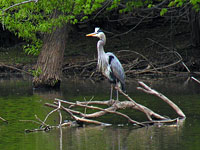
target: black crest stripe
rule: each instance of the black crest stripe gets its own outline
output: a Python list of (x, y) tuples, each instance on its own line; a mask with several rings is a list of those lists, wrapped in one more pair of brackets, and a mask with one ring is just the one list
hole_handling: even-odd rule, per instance
[(113, 58), (114, 60), (114, 57), (113, 56), (109, 56), (109, 63), (110, 65)]

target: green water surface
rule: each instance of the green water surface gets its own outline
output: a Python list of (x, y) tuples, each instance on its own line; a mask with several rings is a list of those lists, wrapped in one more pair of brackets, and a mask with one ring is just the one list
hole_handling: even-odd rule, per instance
[[(25, 79), (21, 77), (16, 77), (12, 78), (0, 78), (0, 116), (7, 120), (8, 124), (0, 121), (0, 149), (3, 150), (82, 150), (178, 150), (196, 150), (200, 149), (200, 85), (190, 81), (190, 82), (184, 85), (184, 80), (172, 81), (173, 80), (161, 81), (157, 81), (153, 83), (149, 83), (150, 86), (158, 90), (167, 96), (179, 106), (187, 116), (186, 120), (179, 126), (153, 126), (135, 129), (132, 125), (128, 125), (126, 120), (116, 116), (109, 115), (101, 120), (107, 122), (114, 123), (114, 125), (110, 127), (106, 127), (90, 125), (83, 127), (76, 127), (59, 129), (54, 129), (49, 132), (43, 132), (25, 133), (25, 129), (32, 129), (40, 127), (32, 122), (23, 122), (19, 120), (35, 120), (35, 115), (42, 119), (44, 119), (47, 113), (53, 110), (44, 106), (44, 102), (52, 102), (55, 97), (73, 101), (80, 100), (89, 100), (92, 96), (94, 100), (105, 100), (109, 98), (109, 85), (107, 82), (95, 83), (89, 81), (77, 80), (70, 81), (65, 79), (61, 88), (62, 89), (55, 91), (32, 89), (31, 79)], [(136, 90), (137, 82), (129, 82), (127, 85), (127, 91), (131, 97), (135, 99), (137, 102), (142, 104), (163, 115), (166, 115), (172, 117), (176, 117), (175, 112), (163, 102), (159, 99), (151, 95), (148, 95)], [(127, 113), (136, 120), (142, 121), (146, 119), (142, 113), (128, 109)], [(55, 113), (49, 118), (48, 122), (54, 124), (58, 124), (58, 114)], [(63, 117), (67, 119), (64, 112)], [(119, 99), (124, 99), (121, 95)], [(122, 127), (120, 123), (124, 124)]]

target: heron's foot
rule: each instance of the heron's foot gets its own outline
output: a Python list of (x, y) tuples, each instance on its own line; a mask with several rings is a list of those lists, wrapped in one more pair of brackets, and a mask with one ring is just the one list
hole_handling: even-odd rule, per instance
[(120, 102), (119, 100), (113, 100), (115, 101), (114, 104), (116, 104)]
[(108, 103), (110, 106), (114, 104), (115, 104), (115, 100), (114, 99), (110, 99)]

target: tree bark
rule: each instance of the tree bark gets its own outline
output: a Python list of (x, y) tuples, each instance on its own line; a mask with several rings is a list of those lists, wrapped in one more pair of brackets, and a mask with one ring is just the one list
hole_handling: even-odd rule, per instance
[[(36, 70), (38, 72), (37, 76), (34, 77), (33, 82), (34, 87), (52, 87), (50, 88), (60, 87), (62, 71), (62, 65), (64, 53), (65, 46), (66, 46), (67, 31), (67, 27), (68, 26), (64, 25), (61, 27), (53, 27), (55, 28), (53, 32), (49, 34), (46, 34), (44, 37), (42, 49), (37, 61)], [(55, 18), (58, 17), (59, 13), (58, 11), (55, 11), (53, 15), (51, 16)]]
[(189, 18), (190, 25), (191, 31), (191, 42), (192, 46), (197, 47), (199, 47), (200, 45), (200, 14), (199, 10), (198, 12), (191, 8), (190, 7)]

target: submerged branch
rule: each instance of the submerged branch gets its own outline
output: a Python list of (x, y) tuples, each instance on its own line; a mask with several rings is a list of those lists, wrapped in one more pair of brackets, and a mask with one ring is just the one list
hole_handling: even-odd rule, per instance
[(6, 122), (8, 121), (3, 118), (1, 116), (0, 119), (1, 120), (5, 122)]

